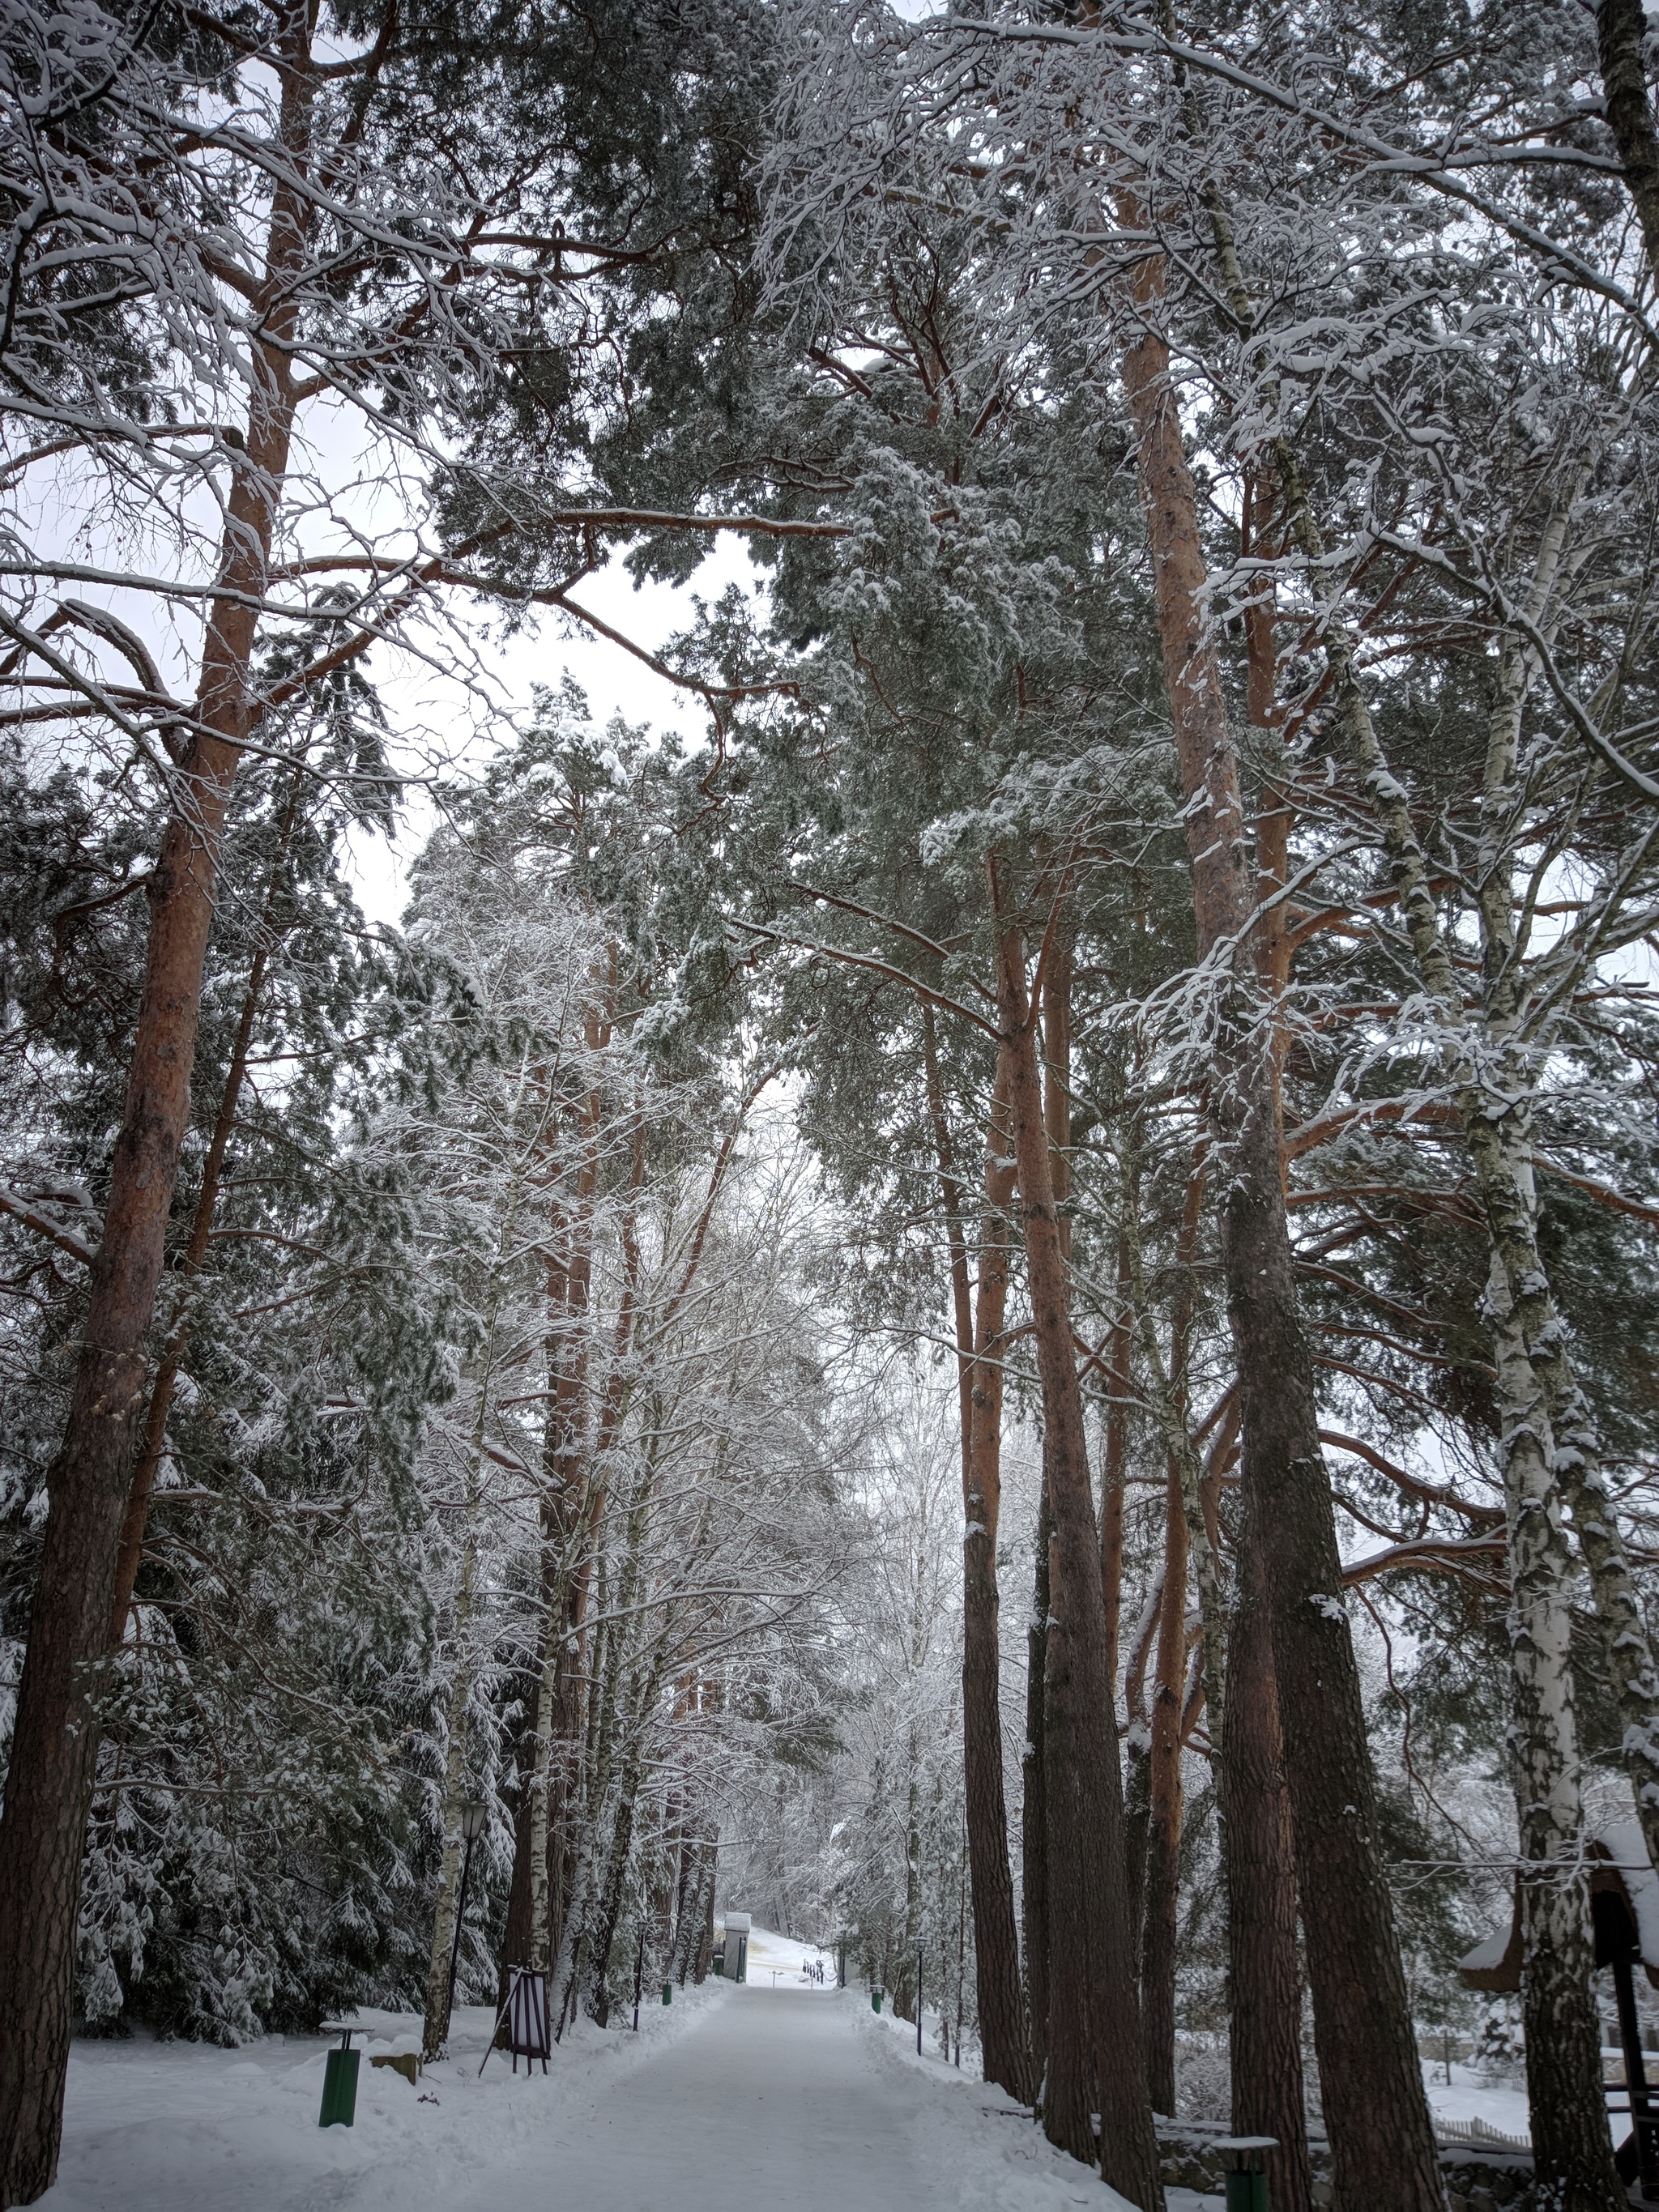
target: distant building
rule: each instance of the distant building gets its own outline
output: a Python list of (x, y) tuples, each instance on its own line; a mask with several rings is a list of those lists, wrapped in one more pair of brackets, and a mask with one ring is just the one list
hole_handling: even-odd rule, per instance
[(748, 1942), (751, 1918), (748, 1914), (727, 1911), (724, 1917), (724, 1936), (720, 1961), (720, 1971), (725, 1978), (738, 1983), (745, 1982)]

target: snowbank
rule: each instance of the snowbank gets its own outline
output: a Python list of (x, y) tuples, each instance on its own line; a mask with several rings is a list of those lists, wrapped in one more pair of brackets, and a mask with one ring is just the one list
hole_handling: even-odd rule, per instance
[(70, 2059), (60, 2179), (41, 2202), (49, 2212), (434, 2212), (453, 2205), (495, 2166), (530, 2156), (550, 2121), (576, 2114), (603, 2089), (729, 1998), (730, 1986), (710, 1982), (701, 1990), (676, 1990), (672, 2006), (642, 2002), (640, 2033), (580, 2021), (554, 2053), (547, 2075), (514, 2074), (500, 2051), (477, 2074), (495, 2017), (487, 2007), (458, 2008), (450, 2057), (427, 2069), (416, 2087), (389, 2068), (371, 2068), (370, 2054), (419, 2048), (419, 2016), (365, 2010), (356, 2125), (323, 2130), (318, 2125), (328, 2038), (270, 2037), (230, 2051), (186, 2043), (77, 2041)]

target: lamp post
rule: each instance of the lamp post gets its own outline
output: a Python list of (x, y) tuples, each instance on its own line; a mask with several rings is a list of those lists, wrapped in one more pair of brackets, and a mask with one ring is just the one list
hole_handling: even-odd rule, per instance
[(456, 1914), (448, 1990), (447, 2013), (453, 2016), (463, 1923), (473, 1845), (487, 1825), (488, 1808), (483, 1802), (464, 1799), (460, 1808), (461, 1829), (465, 1845)]

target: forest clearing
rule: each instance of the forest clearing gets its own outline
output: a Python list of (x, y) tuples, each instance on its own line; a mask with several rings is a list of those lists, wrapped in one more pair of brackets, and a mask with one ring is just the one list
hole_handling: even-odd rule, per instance
[(730, 2156), (781, 2200), (1261, 2212), (1616, 2212), (1659, 2198), (1659, 32), (1636, 0), (7, 0), (0, 50), (0, 2206), (541, 2202), (713, 2201)]

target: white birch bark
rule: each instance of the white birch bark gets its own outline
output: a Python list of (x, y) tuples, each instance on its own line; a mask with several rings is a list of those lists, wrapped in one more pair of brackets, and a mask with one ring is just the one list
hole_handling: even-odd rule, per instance
[[(1555, 1302), (1537, 1240), (1529, 1105), (1530, 1079), (1545, 1042), (1534, 1039), (1525, 1051), (1519, 1034), (1523, 1012), (1510, 855), (1504, 839), (1517, 767), (1522, 717), (1529, 683), (1528, 656), (1510, 640), (1500, 664), (1499, 696), (1492, 715), (1483, 790), (1483, 832), (1479, 905), (1486, 986), (1484, 1019), (1505, 1050), (1506, 1073), (1515, 1081), (1518, 1106), (1499, 1126), (1500, 1150), (1519, 1205), (1510, 1206), (1493, 1247), (1504, 1273), (1507, 1294), (1541, 1391), (1553, 1435), (1553, 1464), (1589, 1577), (1605, 1663), (1620, 1716), (1622, 1752), (1650, 1861), (1659, 1869), (1659, 1674), (1601, 1458), (1595, 1423), (1573, 1368), (1568, 1332)], [(1565, 502), (1557, 507), (1537, 567), (1528, 614), (1534, 627), (1540, 623), (1565, 541)]]
[[(1520, 1830), (1529, 2110), (1540, 2178), (1576, 2210), (1620, 2202), (1600, 2097), (1600, 2029), (1592, 1995), (1593, 1952), (1583, 1865), (1582, 1806), (1570, 1654), (1571, 1568), (1549, 1400), (1528, 1334), (1529, 1302), (1548, 1288), (1536, 1242), (1530, 1137), (1532, 1075), (1500, 991), (1488, 990), (1480, 1023), (1472, 1023), (1430, 886), (1430, 872), (1403, 787), (1389, 771), (1356, 670), (1352, 637), (1338, 611), (1330, 611), (1325, 636), (1341, 716), (1375, 810), (1419, 972), (1441, 1018), (1441, 1058), (1476, 1175), (1493, 1259), (1488, 1306), (1499, 1377), (1510, 1608), (1512, 1717), (1510, 1745)], [(1510, 781), (1526, 678), (1517, 654), (1506, 657), (1489, 738), (1482, 793), (1485, 835), (1492, 840), (1498, 800)], [(1276, 458), (1298, 547), (1312, 563), (1324, 550), (1293, 456), (1282, 441)], [(1512, 871), (1495, 841), (1486, 858), (1481, 908), (1489, 934), (1500, 906), (1508, 928)], [(1560, 544), (1545, 545), (1534, 599), (1540, 615)], [(1492, 964), (1515, 992), (1517, 963), (1498, 949)]]

